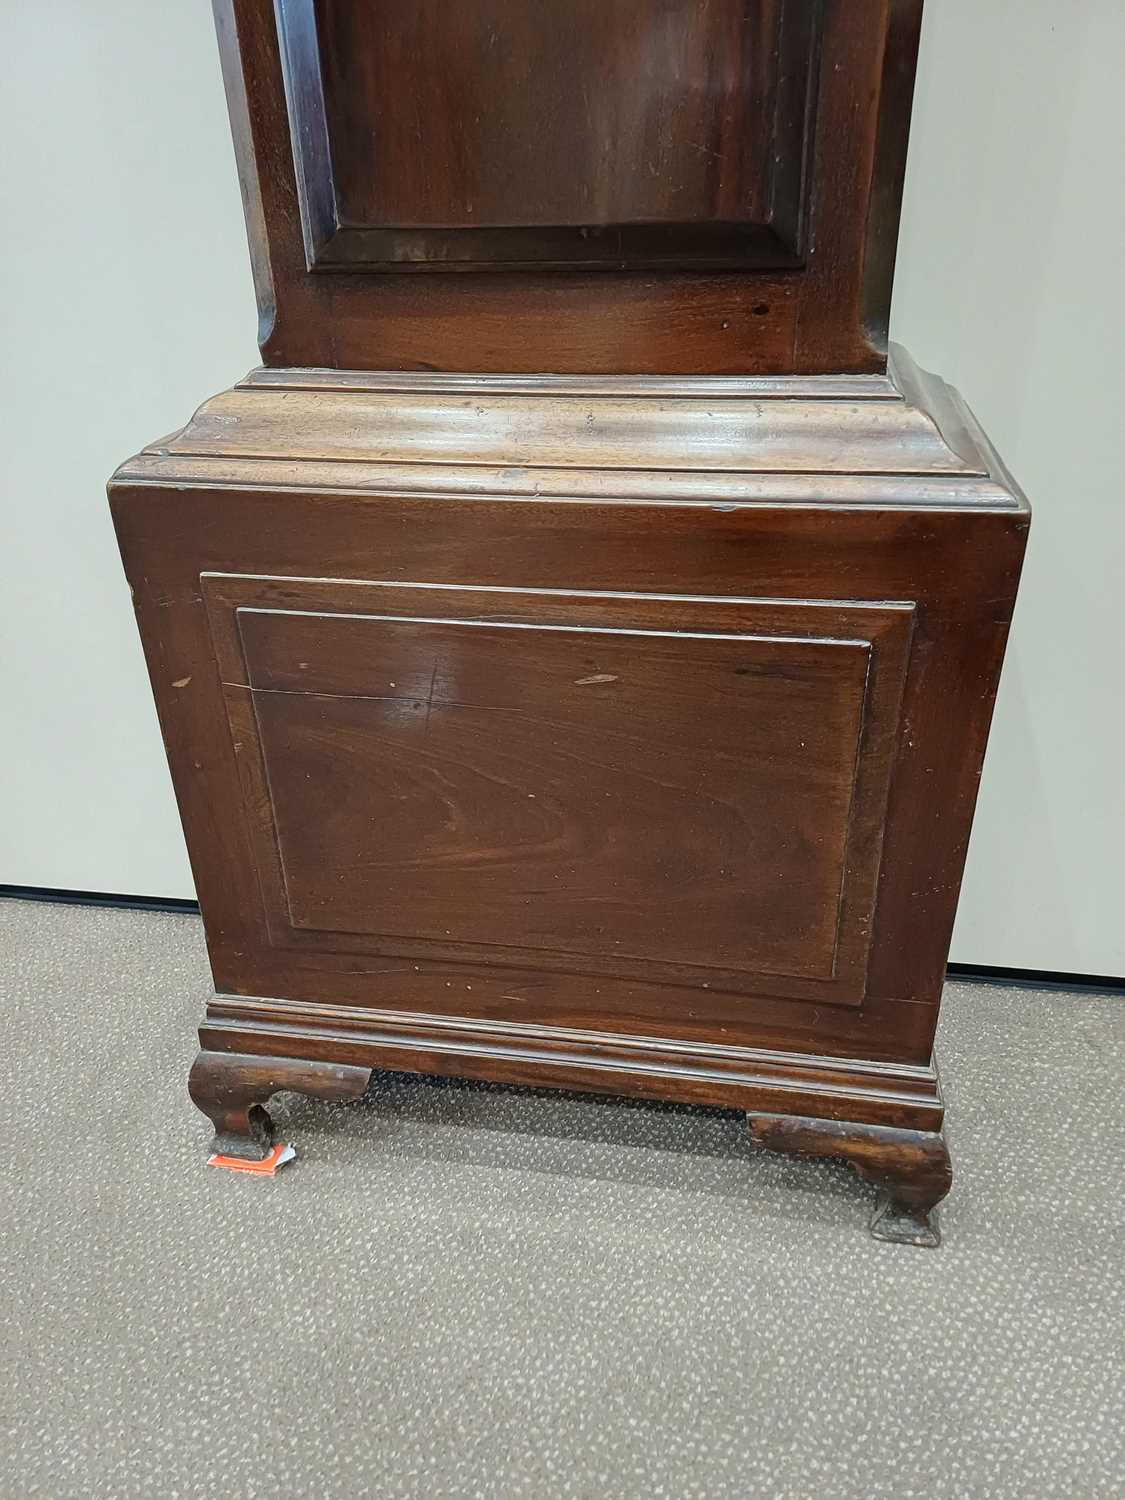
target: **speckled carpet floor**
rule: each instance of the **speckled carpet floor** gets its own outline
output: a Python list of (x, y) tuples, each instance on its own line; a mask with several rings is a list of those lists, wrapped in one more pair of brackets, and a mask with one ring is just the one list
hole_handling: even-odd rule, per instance
[(880, 1244), (865, 1233), (872, 1192), (844, 1169), (752, 1154), (737, 1118), (718, 1113), (383, 1076), (365, 1102), (327, 1107), (285, 1095), (275, 1114), (301, 1154), (275, 1181), (236, 1177), (204, 1167), (205, 1126), (183, 1091), (208, 974), (197, 918), (0, 901), (3, 1161), (0, 1165), (0, 1493), (5, 1497), (610, 1497), (764, 1497), (779, 1500), (1103, 1497), (1125, 1495), (1124, 999), (951, 985), (940, 1042), (956, 1176), (937, 1253)]

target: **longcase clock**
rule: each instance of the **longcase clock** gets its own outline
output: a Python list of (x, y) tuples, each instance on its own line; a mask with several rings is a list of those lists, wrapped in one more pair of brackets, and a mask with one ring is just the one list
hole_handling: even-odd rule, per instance
[(918, 1245), (937, 1243), (934, 1209), (952, 1180), (932, 1044), (979, 776), (1029, 522), (1028, 507), (957, 394), (887, 345), (887, 320), (921, 5), (912, 0), (218, 0), (217, 22), (257, 291), (262, 366), (116, 472), (110, 495), (199, 892), (214, 978), (189, 1087), (224, 1153), (258, 1157), (270, 1147), (269, 1096), (287, 1088), (329, 1098), (358, 1098), (382, 1068), (735, 1107), (765, 1148), (847, 1160), (880, 1189), (874, 1232)]

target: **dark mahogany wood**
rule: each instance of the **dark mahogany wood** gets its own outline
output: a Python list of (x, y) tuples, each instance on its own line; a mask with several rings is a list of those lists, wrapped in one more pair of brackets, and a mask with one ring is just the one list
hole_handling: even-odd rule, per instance
[(341, 0), (284, 0), (280, 12), (290, 83), (288, 94), (305, 223), (314, 265), (506, 268), (517, 264), (604, 267), (798, 264), (803, 248), (793, 231), (804, 219), (802, 197), (820, 36), (819, 7), (780, 0), (542, 0), (533, 6), (498, 0), (383, 0), (375, 6)]
[[(606, 1031), (482, 1015), (475, 1002), (481, 972), (469, 970), (467, 982), (445, 981), (445, 1012), (438, 1008), (443, 987), (439, 975), (458, 973), (451, 965), (436, 971), (421, 969), (435, 1004), (426, 1012), (298, 1001), (261, 1000), (223, 993), (212, 997), (199, 1038), (205, 1049), (343, 1062), (373, 1068), (491, 1080), (509, 1084), (554, 1087), (732, 1108), (828, 1114), (908, 1129), (939, 1129), (943, 1108), (935, 1067), (826, 1057), (769, 1048), (731, 1045), (700, 1035), (696, 1039)], [(629, 1018), (614, 1016), (606, 1006), (605, 1019), (628, 1027)], [(505, 1014), (518, 1018), (522, 1007), (509, 1002)]]
[(489, 371), (754, 372), (881, 370), (922, 0), (575, 0), (380, 0), (214, 0), (259, 296), (262, 353), (268, 365)]
[(939, 1132), (923, 1132), (784, 1115), (752, 1114), (748, 1116), (752, 1138), (765, 1149), (795, 1156), (843, 1161), (881, 1191), (870, 1227), (876, 1238), (934, 1249), (941, 1243), (935, 1208), (952, 1187), (952, 1167), (944, 1136)]
[(270, 897), (274, 942), (285, 947), (333, 946), (360, 954), (488, 959), (496, 963), (753, 994), (768, 974), (773, 994), (857, 1006), (863, 995), (879, 846), (913, 617), (910, 605), (872, 607), (618, 598), (595, 595), (321, 583), (207, 575), (202, 582), (253, 805), (269, 810), (254, 832), (259, 878)]
[(189, 1075), (189, 1093), (194, 1103), (211, 1121), (216, 1131), (210, 1149), (215, 1153), (258, 1161), (267, 1155), (274, 1141), (273, 1126), (266, 1106), (273, 1094), (283, 1091), (298, 1092), (326, 1100), (354, 1100), (362, 1097), (369, 1083), (372, 1070), (354, 1066), (281, 1057), (259, 1057), (227, 1052), (202, 1050), (196, 1057)]

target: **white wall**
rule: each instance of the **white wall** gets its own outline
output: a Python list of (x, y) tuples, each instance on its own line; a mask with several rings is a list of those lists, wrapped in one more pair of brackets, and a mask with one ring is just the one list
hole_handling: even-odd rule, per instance
[[(190, 877), (102, 488), (111, 469), (144, 442), (182, 424), (196, 403), (255, 364), (255, 313), (209, 8), (204, 0), (3, 1), (0, 177), (6, 222), (0, 248), (5, 348), (2, 401), (6, 586), (1, 626), (0, 882), (166, 895), (191, 895)], [(1125, 50), (1125, 7), (1116, 0), (929, 0), (895, 309), (895, 333), (923, 364), (956, 380), (987, 426), (1036, 506), (1033, 541), (985, 780), (953, 958), (971, 962), (1125, 975), (1125, 805), (1118, 771), (1123, 733), (1120, 603), (1125, 545), (1122, 338), (1124, 104), (1118, 75)]]
[(44, 0), (0, 0), (4, 42), (0, 57), (0, 199), (5, 223), (0, 240), (0, 314), (5, 352), (0, 407), (5, 599), (0, 621), (0, 882), (156, 894), (191, 895), (191, 879), (103, 488), (112, 469), (146, 442), (180, 426), (205, 396), (229, 384), (257, 362), (254, 301), (210, 8), (206, 0)]
[(929, 0), (917, 91), (893, 321), (894, 333), (924, 365), (958, 384), (1032, 502), (1034, 514), (1029, 551), (986, 767), (952, 956), (959, 961), (1125, 975), (1125, 660), (1125, 484), (1125, 5), (1116, 0)]

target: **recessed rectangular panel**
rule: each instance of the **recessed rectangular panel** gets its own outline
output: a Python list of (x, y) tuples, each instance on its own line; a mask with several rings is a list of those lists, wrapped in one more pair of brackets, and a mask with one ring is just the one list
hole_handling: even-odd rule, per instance
[(294, 146), (303, 183), (307, 241), (317, 265), (412, 264), (788, 264), (795, 260), (817, 34), (816, 7), (805, 0), (463, 0), (284, 0), (279, 9), (287, 58), (287, 90)]
[(294, 926), (570, 957), (831, 978), (870, 651), (862, 643), (643, 633), (246, 611), (239, 618), (260, 731), (290, 915)]
[(481, 973), (536, 972), (706, 991), (849, 1005), (861, 1004), (877, 889), (883, 821), (912, 625), (912, 606), (597, 594), (214, 575), (202, 580), (231, 715), (271, 943), (302, 952), (480, 966)]

